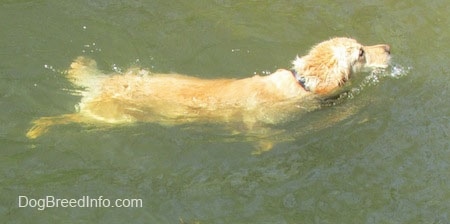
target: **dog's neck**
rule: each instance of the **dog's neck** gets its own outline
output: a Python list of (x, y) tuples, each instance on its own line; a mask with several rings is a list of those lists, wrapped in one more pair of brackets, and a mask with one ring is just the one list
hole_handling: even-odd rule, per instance
[(307, 88), (305, 84), (306, 80), (305, 77), (300, 76), (295, 69), (292, 69), (290, 70), (292, 74), (299, 84), (301, 86), (307, 91), (311, 91), (310, 90), (308, 87)]

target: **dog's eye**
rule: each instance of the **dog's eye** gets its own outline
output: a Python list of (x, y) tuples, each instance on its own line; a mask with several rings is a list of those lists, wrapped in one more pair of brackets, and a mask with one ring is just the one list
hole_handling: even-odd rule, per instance
[(362, 57), (360, 58), (364, 57), (365, 52), (364, 51), (362, 48), (359, 50), (359, 57)]

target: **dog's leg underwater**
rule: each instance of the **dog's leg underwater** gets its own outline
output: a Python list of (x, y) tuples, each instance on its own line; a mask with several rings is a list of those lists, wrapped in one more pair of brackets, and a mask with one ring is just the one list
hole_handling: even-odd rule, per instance
[(34, 121), (33, 122), (34, 125), (30, 128), (26, 134), (26, 136), (30, 139), (34, 139), (40, 136), (48, 131), (51, 126), (55, 125), (59, 125), (71, 123), (81, 123), (86, 119), (81, 114), (75, 113), (73, 114), (67, 114), (59, 116), (51, 117), (42, 117)]
[[(95, 61), (91, 59), (80, 56), (74, 60), (71, 64), (70, 68), (66, 74), (67, 79), (72, 82), (76, 86), (84, 88), (83, 92), (89, 92), (91, 88), (95, 85), (97, 80), (102, 76), (101, 72), (97, 69), (97, 65)], [(34, 139), (40, 136), (48, 131), (51, 126), (55, 125), (59, 125), (71, 123), (87, 123), (93, 120), (79, 113), (74, 113), (72, 114), (66, 114), (58, 116), (50, 117), (42, 117), (32, 122), (34, 125), (27, 131), (26, 136), (30, 139)]]

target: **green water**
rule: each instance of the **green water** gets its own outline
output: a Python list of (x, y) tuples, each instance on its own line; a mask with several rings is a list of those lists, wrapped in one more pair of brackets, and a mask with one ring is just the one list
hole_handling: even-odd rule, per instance
[[(0, 6), (0, 220), (4, 223), (368, 223), (450, 223), (450, 187), (449, 94), (450, 5), (445, 0), (425, 1), (244, 1), (222, 0), (213, 1), (133, 0), (66, 1), (54, 0), (1, 0)], [(85, 55), (95, 59), (104, 71), (123, 70), (134, 64), (161, 72), (178, 72), (206, 78), (222, 77), (239, 78), (287, 67), (297, 54), (304, 55), (313, 44), (335, 36), (351, 36), (366, 44), (389, 43), (392, 47), (393, 63), (405, 69), (401, 77), (383, 77), (366, 85), (361, 80), (352, 84), (356, 94), (333, 107), (327, 107), (295, 119), (279, 128), (287, 132), (269, 137), (282, 139), (271, 151), (258, 156), (251, 155), (256, 140), (225, 132), (220, 126), (195, 124), (179, 127), (163, 127), (156, 124), (141, 124), (104, 129), (73, 124), (55, 128), (37, 140), (28, 140), (24, 135), (35, 118), (73, 112), (80, 98), (70, 93), (70, 84), (61, 74), (76, 56)], [(139, 208), (47, 208), (42, 211), (36, 207), (19, 207), (19, 196), (37, 199), (52, 196), (57, 198), (78, 199), (83, 197), (115, 199), (141, 199), (144, 205)], [(359, 108), (352, 115), (330, 126), (310, 129), (304, 128), (347, 112), (347, 108)]]

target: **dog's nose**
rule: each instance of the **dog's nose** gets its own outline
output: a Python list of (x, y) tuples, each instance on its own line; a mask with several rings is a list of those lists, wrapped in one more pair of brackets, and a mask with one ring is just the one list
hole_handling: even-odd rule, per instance
[(391, 52), (391, 47), (390, 46), (386, 44), (385, 46), (384, 44), (384, 48), (385, 52), (387, 52), (389, 55)]

